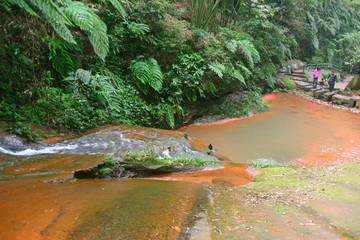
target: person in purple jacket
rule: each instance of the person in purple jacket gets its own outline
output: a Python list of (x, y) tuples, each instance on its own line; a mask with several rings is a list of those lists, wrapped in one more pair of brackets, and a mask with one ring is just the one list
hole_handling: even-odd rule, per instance
[(320, 69), (318, 68), (316, 68), (313, 73), (313, 88), (317, 88), (318, 80), (320, 73)]

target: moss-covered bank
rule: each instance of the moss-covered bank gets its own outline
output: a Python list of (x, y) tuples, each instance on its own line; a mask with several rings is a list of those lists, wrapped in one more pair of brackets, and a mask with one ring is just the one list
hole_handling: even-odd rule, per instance
[[(240, 187), (219, 187), (213, 186), (209, 187), (213, 199), (205, 208), (208, 217), (202, 222), (208, 226), (199, 232), (188, 231), (194, 237), (209, 234), (217, 239), (360, 239), (360, 208), (359, 204), (360, 192), (360, 161), (332, 165), (315, 167), (294, 168), (278, 167), (260, 169), (260, 173), (256, 175), (254, 181)], [(198, 221), (195, 225), (199, 225)]]

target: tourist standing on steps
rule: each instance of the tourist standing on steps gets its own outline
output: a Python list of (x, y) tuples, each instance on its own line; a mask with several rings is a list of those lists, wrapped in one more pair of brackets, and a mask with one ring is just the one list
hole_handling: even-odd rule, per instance
[(337, 76), (335, 72), (333, 70), (331, 74), (330, 73), (328, 77), (329, 91), (331, 92), (333, 91), (335, 84), (335, 83), (337, 80)]
[(320, 69), (318, 68), (316, 68), (313, 73), (313, 88), (316, 88), (318, 83), (318, 79), (320, 74)]

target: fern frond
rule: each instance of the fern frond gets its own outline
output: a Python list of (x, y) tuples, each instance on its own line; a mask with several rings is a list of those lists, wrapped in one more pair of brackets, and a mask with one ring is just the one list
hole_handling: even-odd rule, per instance
[(149, 81), (150, 86), (154, 88), (155, 90), (159, 92), (162, 88), (163, 80), (163, 75), (161, 69), (156, 60), (157, 59), (151, 58), (150, 59), (149, 57), (148, 62), (149, 69), (151, 73), (150, 83)]
[(232, 39), (230, 42), (226, 42), (226, 46), (229, 51), (233, 53), (236, 53), (238, 46), (238, 44), (239, 42)]
[(212, 63), (208, 64), (209, 69), (213, 71), (215, 73), (222, 79), (226, 68), (225, 67), (224, 65), (216, 62), (214, 63)]
[(64, 51), (60, 53), (62, 54), (58, 54), (51, 58), (53, 67), (62, 77), (66, 77), (69, 76), (70, 73), (75, 71), (75, 65), (70, 56), (67, 52)]
[(21, 8), (22, 8), (32, 15), (38, 17), (39, 17), (38, 14), (36, 14), (32, 8), (24, 1), (26, 0), (11, 0), (12, 3), (15, 4)]
[(124, 20), (127, 16), (127, 14), (123, 6), (122, 5), (119, 0), (109, 0), (109, 1), (118, 11)]
[(105, 23), (101, 21), (101, 19), (89, 8), (85, 4), (81, 2), (75, 1), (71, 1), (65, 5), (62, 9), (67, 15), (76, 25), (80, 27), (80, 29), (86, 32), (89, 38), (90, 42), (93, 47), (95, 52), (103, 61), (107, 55), (109, 50), (109, 41), (107, 33), (107, 28)]
[(163, 77), (160, 66), (158, 64), (156, 60), (157, 59), (151, 58), (146, 59), (142, 56), (138, 56), (138, 58), (132, 62), (131, 69), (135, 77), (136, 83), (142, 92), (146, 94), (147, 93), (149, 89), (145, 87), (147, 85), (151, 86), (153, 89), (159, 92), (162, 88), (163, 81)]
[(233, 72), (234, 77), (238, 80), (245, 85), (246, 85), (245, 79), (244, 78), (240, 71), (235, 69)]
[(250, 67), (252, 68), (254, 67), (254, 63), (258, 62), (260, 59), (260, 55), (258, 51), (256, 50), (255, 46), (251, 42), (247, 40), (243, 40), (242, 42), (241, 40), (240, 50), (248, 62)]
[(315, 34), (318, 32), (318, 28), (314, 17), (313, 17), (309, 11), (306, 12), (310, 25), (311, 31), (311, 32)]
[(175, 124), (175, 111), (173, 107), (172, 107), (168, 104), (163, 104), (162, 106), (162, 110), (165, 116), (165, 119), (168, 125), (172, 128), (174, 128)]
[(252, 73), (243, 63), (238, 63), (236, 66), (244, 75), (245, 73), (245, 77), (248, 78), (252, 75)]
[(106, 56), (107, 56), (109, 49), (109, 41), (107, 33), (107, 28), (105, 23), (101, 21), (97, 24), (94, 25), (94, 29), (90, 32), (88, 34), (90, 42), (92, 45), (96, 54), (104, 61)]
[(75, 78), (81, 81), (87, 85), (89, 84), (91, 77), (91, 72), (87, 70), (81, 69), (77, 69), (75, 73)]
[(65, 5), (67, 6), (63, 8), (64, 11), (67, 15), (76, 25), (80, 27), (81, 30), (87, 31), (91, 32), (94, 27), (94, 21), (97, 21), (96, 16), (84, 3), (76, 1), (71, 1)]
[(313, 35), (312, 38), (312, 44), (315, 49), (319, 49), (319, 41), (317, 36), (315, 35)]
[(215, 84), (210, 81), (208, 83), (210, 91), (212, 94), (212, 95), (217, 96), (218, 90), (215, 85)]
[(60, 36), (60, 37), (69, 42), (76, 44), (76, 43), (70, 31), (67, 27), (66, 24), (70, 25), (71, 24), (69, 20), (68, 19), (64, 17), (62, 13), (59, 13), (58, 9), (53, 5), (55, 5), (52, 1), (52, 0), (47, 1), (37, 0), (28, 0), (32, 3), (31, 4), (38, 8), (44, 17), (50, 24), (54, 29)]

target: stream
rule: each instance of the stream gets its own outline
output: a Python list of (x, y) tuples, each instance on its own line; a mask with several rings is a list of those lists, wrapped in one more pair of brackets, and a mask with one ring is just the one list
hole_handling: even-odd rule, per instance
[[(227, 210), (235, 207), (219, 193), (226, 189), (234, 189), (251, 181), (250, 173), (245, 169), (250, 161), (273, 161), (279, 164), (303, 166), (313, 166), (358, 160), (360, 156), (360, 115), (337, 109), (289, 93), (276, 93), (266, 97), (271, 111), (240, 119), (233, 119), (212, 124), (192, 125), (173, 131), (122, 125), (108, 128), (100, 131), (46, 146), (30, 149), (10, 149), (0, 145), (0, 240), (17, 239), (196, 239), (242, 239), (239, 234), (248, 227), (221, 225), (219, 219), (226, 219)], [(72, 177), (75, 170), (88, 168), (103, 161), (105, 155), (111, 155), (117, 152), (138, 151), (151, 148), (159, 157), (171, 157), (189, 155), (212, 157), (206, 147), (211, 143), (217, 151), (232, 161), (218, 166), (212, 166), (196, 172), (164, 174), (141, 179), (76, 179)], [(237, 199), (238, 215), (254, 217), (248, 221), (261, 218), (261, 212), (252, 212), (245, 208), (241, 199)], [(335, 232), (327, 235), (331, 239), (339, 239)], [(285, 235), (281, 239), (294, 239), (289, 235)], [(222, 237), (224, 232), (235, 233), (228, 235)], [(276, 218), (267, 220), (276, 223)], [(190, 140), (183, 137), (186, 132)], [(272, 209), (260, 209), (265, 212)], [(216, 229), (212, 228), (217, 223)]]

